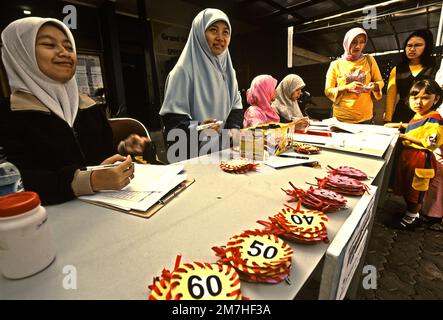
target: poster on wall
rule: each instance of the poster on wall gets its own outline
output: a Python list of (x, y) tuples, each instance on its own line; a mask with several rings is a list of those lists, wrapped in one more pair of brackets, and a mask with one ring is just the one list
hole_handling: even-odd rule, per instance
[(97, 89), (103, 89), (103, 77), (101, 65), (100, 56), (91, 54), (78, 54), (77, 58), (76, 81), (77, 79), (78, 88), (80, 92), (86, 94), (91, 97), (95, 97)]
[(187, 41), (190, 29), (189, 28), (156, 21), (152, 21), (152, 27), (154, 47), (155, 57), (159, 83), (160, 95), (162, 101), (163, 99), (165, 82), (168, 74), (175, 65)]

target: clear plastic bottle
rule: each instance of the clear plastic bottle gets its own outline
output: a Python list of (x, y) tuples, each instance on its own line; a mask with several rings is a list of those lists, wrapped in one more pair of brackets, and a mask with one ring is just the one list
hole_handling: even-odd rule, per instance
[(2, 147), (0, 147), (0, 196), (12, 193), (24, 191), (23, 185), (20, 173), (16, 166), (9, 162), (7, 160)]

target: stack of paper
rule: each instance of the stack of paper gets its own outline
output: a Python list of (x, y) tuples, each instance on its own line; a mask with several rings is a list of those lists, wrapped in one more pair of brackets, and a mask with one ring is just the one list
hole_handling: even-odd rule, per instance
[(350, 133), (364, 133), (386, 135), (394, 135), (398, 133), (398, 129), (394, 128), (388, 128), (381, 125), (363, 124), (354, 124), (342, 122), (338, 121), (335, 117), (320, 121), (310, 121), (308, 130), (315, 130), (319, 131), (321, 130), (340, 131)]
[(145, 165), (135, 164), (134, 178), (129, 185), (119, 191), (105, 191), (99, 192), (93, 195), (83, 196), (78, 198), (89, 202), (101, 204), (119, 209), (128, 211), (133, 210), (142, 211), (146, 211), (158, 202), (165, 201), (161, 199), (186, 179), (186, 174), (179, 174), (184, 170), (184, 165), (169, 165), (165, 166), (157, 165)]
[(309, 129), (314, 128), (317, 131), (322, 132), (328, 128), (332, 131), (330, 136), (309, 134), (309, 130), (306, 134), (295, 133), (292, 137), (293, 140), (299, 142), (320, 145), (325, 148), (334, 149), (349, 152), (362, 154), (379, 157), (382, 157), (390, 145), (395, 136), (398, 132), (398, 129), (376, 125), (360, 124), (352, 124), (340, 122), (335, 117), (321, 121), (310, 121)]

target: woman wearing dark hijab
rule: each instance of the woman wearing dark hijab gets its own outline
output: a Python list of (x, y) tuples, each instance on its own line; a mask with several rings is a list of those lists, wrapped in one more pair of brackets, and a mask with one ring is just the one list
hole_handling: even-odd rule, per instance
[[(401, 122), (408, 123), (414, 115), (414, 112), (408, 107), (407, 102), (409, 91), (415, 81), (428, 78), (434, 79), (438, 69), (435, 60), (431, 55), (433, 48), (433, 35), (429, 30), (424, 29), (416, 31), (409, 35), (405, 42), (404, 41), (402, 60), (397, 66), (392, 69), (389, 79), (384, 120), (387, 122)], [(396, 105), (397, 93), (400, 97)]]

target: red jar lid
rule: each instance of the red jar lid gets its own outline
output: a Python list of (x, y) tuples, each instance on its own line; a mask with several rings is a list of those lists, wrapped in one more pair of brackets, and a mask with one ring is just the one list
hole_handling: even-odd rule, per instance
[(9, 194), (5, 196), (0, 196), (0, 218), (10, 217), (18, 215), (24, 213), (33, 209), (40, 205), (40, 199), (37, 193), (33, 192), (18, 192), (16, 193)]

